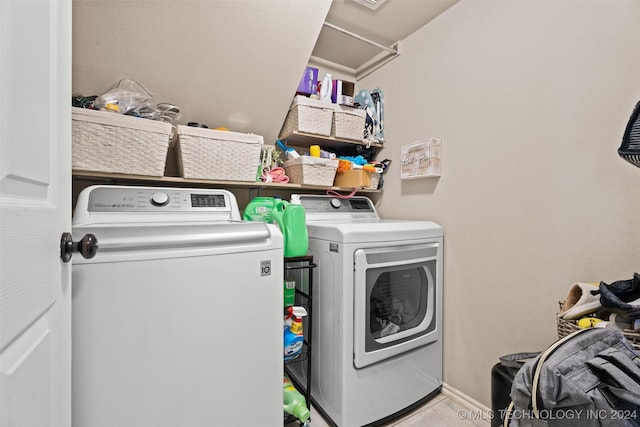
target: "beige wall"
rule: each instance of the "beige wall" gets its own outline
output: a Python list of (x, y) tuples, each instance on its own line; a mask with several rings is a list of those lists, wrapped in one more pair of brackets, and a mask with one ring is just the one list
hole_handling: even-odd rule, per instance
[(233, 131), (261, 134), (268, 145), (275, 142), (331, 4), (331, 0), (300, 1), (296, 0), (194, 0), (186, 1), (164, 0), (143, 1), (73, 0), (73, 92), (88, 95), (104, 93), (122, 78), (131, 78), (137, 81), (153, 94), (152, 103), (169, 102), (181, 108), (182, 116), (176, 123), (200, 122), (212, 127), (224, 126)]
[[(385, 217), (433, 219), (445, 228), (444, 327), (445, 382), (490, 407), (490, 369), (502, 354), (543, 349), (556, 338), (555, 312), (573, 281), (611, 281), (629, 277), (640, 268), (640, 170), (620, 159), (616, 152), (632, 108), (640, 98), (640, 24), (640, 1), (505, 1), (464, 0), (403, 42), (401, 57), (357, 84), (361, 88), (381, 87), (385, 93), (386, 145), (380, 156), (392, 159), (379, 209)], [(402, 182), (399, 177), (400, 146), (434, 136), (443, 137), (442, 177)]]

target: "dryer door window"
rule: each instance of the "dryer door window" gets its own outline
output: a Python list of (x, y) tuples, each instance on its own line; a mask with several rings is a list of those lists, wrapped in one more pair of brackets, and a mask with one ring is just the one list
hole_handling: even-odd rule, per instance
[(438, 338), (439, 331), (436, 320), (436, 280), (439, 245), (435, 244), (375, 249), (360, 249), (355, 252), (354, 325), (354, 363), (356, 367), (363, 367), (427, 344)]
[(429, 323), (434, 318), (432, 309), (427, 317), (429, 298), (429, 270), (420, 264), (395, 268), (368, 269), (367, 274), (367, 282), (368, 308), (367, 312), (369, 327), (367, 336), (371, 338), (366, 341), (365, 348), (368, 351), (393, 344), (394, 340), (385, 342), (381, 338), (400, 333)]

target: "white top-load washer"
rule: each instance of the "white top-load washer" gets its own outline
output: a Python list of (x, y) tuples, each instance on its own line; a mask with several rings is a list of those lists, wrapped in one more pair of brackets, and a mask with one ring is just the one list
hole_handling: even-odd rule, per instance
[[(311, 389), (311, 401), (332, 425), (347, 427), (387, 423), (427, 401), (440, 391), (442, 384), (442, 283), (443, 228), (432, 221), (381, 219), (369, 198), (357, 196), (346, 199), (319, 195), (293, 195), (305, 208), (310, 250), (318, 267), (314, 271)], [(305, 384), (306, 374), (301, 368), (292, 367), (293, 375), (299, 384)]]
[(73, 257), (72, 278), (73, 384), (72, 421), (75, 427), (135, 427), (216, 426), (252, 425), (258, 416), (261, 425), (282, 425), (282, 318), (283, 238), (276, 226), (257, 222), (242, 222), (235, 197), (226, 190), (203, 189), (93, 186), (83, 190), (78, 199), (73, 220), (73, 236), (77, 241), (87, 234), (94, 234), (100, 248), (93, 259)]

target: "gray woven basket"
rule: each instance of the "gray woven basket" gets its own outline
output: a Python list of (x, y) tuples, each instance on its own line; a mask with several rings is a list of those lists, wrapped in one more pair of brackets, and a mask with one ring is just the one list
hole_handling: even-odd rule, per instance
[(122, 115), (114, 112), (101, 111), (78, 108), (72, 108), (72, 167), (75, 170), (142, 175), (159, 177), (164, 175), (167, 154), (172, 133), (172, 125), (168, 123)]
[(178, 126), (178, 138), (176, 144), (176, 154), (179, 172), (184, 178), (235, 181), (256, 181), (260, 162), (261, 149), (263, 144), (263, 137), (258, 135), (183, 126)]

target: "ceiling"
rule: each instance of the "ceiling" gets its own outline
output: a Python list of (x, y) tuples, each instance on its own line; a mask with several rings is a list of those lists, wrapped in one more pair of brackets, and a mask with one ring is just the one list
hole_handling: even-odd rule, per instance
[(380, 59), (394, 55), (377, 46), (368, 43), (346, 34), (327, 25), (331, 24), (386, 47), (394, 48), (397, 43), (425, 25), (460, 0), (384, 0), (375, 11), (354, 0), (333, 0), (319, 37), (312, 53), (313, 57), (343, 66), (353, 70), (356, 76), (365, 72)]

